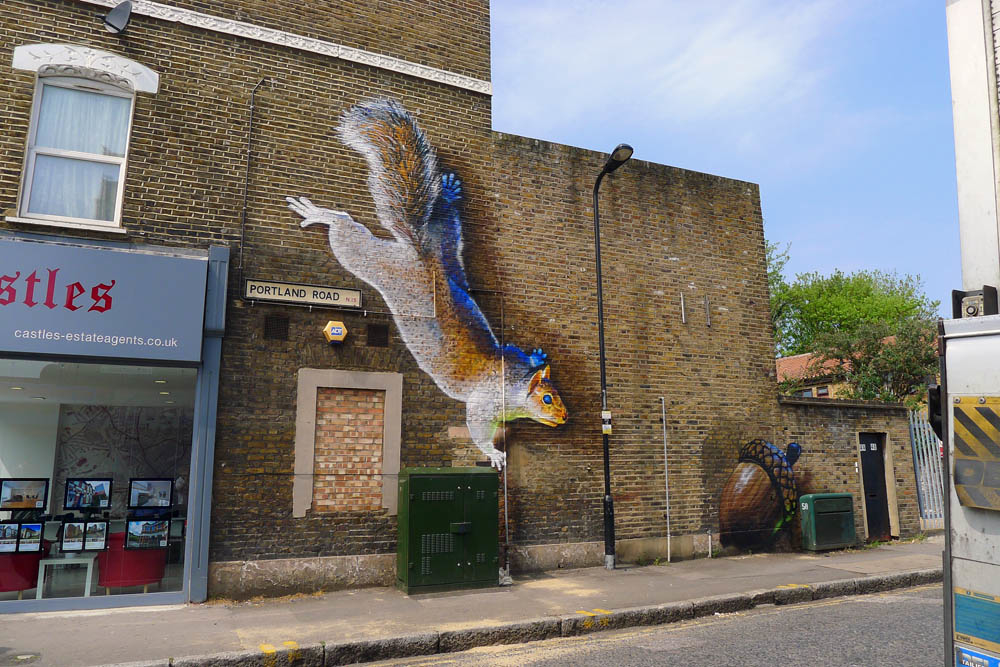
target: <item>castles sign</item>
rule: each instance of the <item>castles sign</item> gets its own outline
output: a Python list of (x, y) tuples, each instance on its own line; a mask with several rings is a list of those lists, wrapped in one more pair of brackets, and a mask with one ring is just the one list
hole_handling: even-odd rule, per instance
[(357, 308), (361, 307), (361, 290), (311, 285), (249, 279), (245, 281), (243, 299), (295, 304), (304, 306)]

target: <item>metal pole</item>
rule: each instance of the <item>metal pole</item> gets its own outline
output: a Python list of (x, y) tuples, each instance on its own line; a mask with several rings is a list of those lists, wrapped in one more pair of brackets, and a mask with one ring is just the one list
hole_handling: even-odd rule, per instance
[(238, 268), (239, 272), (239, 285), (238, 289), (242, 292), (244, 288), (243, 283), (244, 251), (248, 201), (248, 191), (252, 154), (252, 145), (257, 91), (262, 84), (270, 79), (264, 77), (252, 88), (249, 112), (249, 124), (247, 134), (246, 159), (242, 199), (242, 208), (240, 230), (240, 248)]
[[(593, 194), (593, 205), (596, 263), (598, 315), (600, 373), (602, 412), (607, 410), (607, 391), (603, 303), (598, 194), (600, 185), (606, 172), (602, 170), (595, 183)], [(614, 512), (611, 485), (609, 451), (609, 435), (603, 431), (604, 496), (603, 507), (605, 553), (605, 568), (614, 570), (615, 566), (615, 545)]]
[(665, 408), (665, 398), (661, 395), (661, 416), (663, 431), (664, 463), (665, 485), (666, 514), (667, 530), (667, 562), (671, 563), (671, 528), (670, 505), (668, 453)]

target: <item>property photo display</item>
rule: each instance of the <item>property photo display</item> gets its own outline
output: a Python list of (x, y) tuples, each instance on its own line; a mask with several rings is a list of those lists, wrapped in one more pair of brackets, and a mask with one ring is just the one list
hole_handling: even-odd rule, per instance
[(65, 521), (62, 525), (60, 550), (64, 552), (74, 552), (83, 550), (85, 521)]
[(35, 478), (33, 479), (6, 479), (0, 480), (0, 510), (30, 509), (45, 511), (49, 480), (45, 478)]
[(110, 509), (111, 505), (111, 496), (112, 478), (68, 478), (66, 481), (64, 501), (64, 510)]
[(40, 522), (22, 522), (20, 525), (19, 538), (17, 550), (20, 552), (37, 552), (41, 551), (41, 546), (42, 530), (43, 524)]
[(16, 521), (0, 521), (0, 553), (9, 553), (17, 551), (18, 536), (20, 523)]
[(172, 505), (172, 496), (173, 480), (169, 478), (149, 479), (140, 479), (134, 478), (129, 481), (128, 509), (167, 508)]
[(85, 524), (84, 541), (83, 550), (88, 551), (97, 551), (104, 550), (107, 546), (107, 541), (109, 521), (87, 521)]
[(127, 521), (125, 549), (151, 549), (166, 548), (168, 541), (170, 520), (163, 520), (131, 519)]

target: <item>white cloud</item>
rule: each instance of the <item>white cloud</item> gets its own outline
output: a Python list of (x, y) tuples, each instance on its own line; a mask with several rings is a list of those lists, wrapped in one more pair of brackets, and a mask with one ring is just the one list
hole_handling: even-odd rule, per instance
[(542, 1), (523, 4), (498, 0), (493, 11), (495, 111), (499, 126), (556, 126), (582, 118), (625, 113), (638, 121), (669, 120), (681, 124), (712, 118), (720, 120), (764, 112), (804, 101), (816, 90), (827, 68), (817, 52), (822, 50), (825, 34), (838, 19), (833, 10), (845, 11), (830, 0), (740, 0), (728, 3), (681, 0), (623, 0), (615, 3)]

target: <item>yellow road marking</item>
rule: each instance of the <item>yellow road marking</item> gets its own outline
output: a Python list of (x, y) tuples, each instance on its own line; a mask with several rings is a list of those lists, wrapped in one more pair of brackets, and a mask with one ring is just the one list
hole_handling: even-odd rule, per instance
[(265, 643), (266, 644), (259, 644), (259, 648), (263, 653), (267, 654), (271, 654), (275, 653), (277, 649), (273, 645)]
[(583, 610), (577, 610), (576, 613), (583, 614), (589, 616), (595, 616), (598, 614), (589, 611)]
[(287, 659), (290, 664), (295, 662), (300, 659), (299, 649), (299, 645), (294, 641), (285, 641), (281, 643), (288, 649)]
[(786, 589), (797, 588), (810, 588), (810, 586), (806, 584), (783, 584), (776, 587), (779, 588)]
[(598, 608), (594, 608), (594, 611), (600, 613), (604, 614), (608, 614), (612, 613), (611, 611), (603, 609)]

